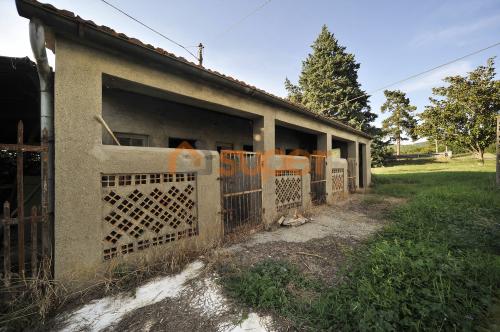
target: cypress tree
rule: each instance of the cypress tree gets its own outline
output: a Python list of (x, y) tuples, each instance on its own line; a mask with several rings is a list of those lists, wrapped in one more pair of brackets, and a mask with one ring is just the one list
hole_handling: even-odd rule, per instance
[[(354, 55), (347, 52), (345, 47), (340, 45), (338, 41), (324, 24), (322, 30), (312, 46), (312, 51), (302, 65), (302, 69), (297, 85), (292, 84), (287, 78), (284, 84), (288, 92), (288, 97), (291, 101), (300, 103), (314, 112), (342, 121), (356, 128), (372, 133), (374, 129), (370, 124), (376, 118), (376, 114), (372, 113), (368, 101), (368, 97), (359, 85), (357, 72), (360, 66), (356, 61)], [(355, 98), (357, 100), (349, 101)]]

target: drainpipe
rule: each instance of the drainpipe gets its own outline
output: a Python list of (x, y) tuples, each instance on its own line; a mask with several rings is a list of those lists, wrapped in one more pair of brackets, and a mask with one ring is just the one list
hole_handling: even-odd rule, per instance
[[(30, 20), (29, 27), (30, 42), (33, 53), (36, 60), (40, 87), (40, 111), (41, 137), (44, 130), (48, 132), (48, 148), (47, 179), (48, 185), (47, 192), (49, 221), (52, 218), (54, 210), (54, 121), (52, 69), (49, 65), (45, 46), (46, 40), (44, 26), (40, 20), (35, 18)], [(53, 222), (52, 227), (51, 233), (53, 234)], [(42, 169), (42, 175), (45, 170)]]

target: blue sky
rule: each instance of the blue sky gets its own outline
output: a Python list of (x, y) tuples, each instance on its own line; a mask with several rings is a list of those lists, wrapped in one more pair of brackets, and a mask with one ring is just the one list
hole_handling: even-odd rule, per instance
[[(295, 83), (300, 72), (302, 62), (310, 51), (310, 46), (324, 23), (361, 64), (359, 79), (364, 90), (370, 91), (489, 45), (500, 41), (500, 0), (463, 0), (443, 1), (431, 0), (409, 1), (338, 1), (272, 0), (263, 8), (239, 24), (233, 24), (262, 4), (265, 0), (177, 0), (154, 1), (108, 0), (183, 45), (197, 45), (200, 41), (206, 45), (204, 66), (227, 74), (280, 96), (287, 95), (282, 84), (286, 76)], [(51, 0), (52, 5), (73, 11), (82, 17), (107, 26), (190, 59), (185, 51), (129, 19), (98, 0)], [(406, 91), (419, 113), (427, 103), (432, 87), (440, 85), (442, 78), (456, 74), (464, 74), (480, 64), (485, 64), (487, 57), (500, 55), (500, 46), (489, 50), (394, 87)], [(18, 16), (13, 0), (0, 0), (0, 8), (3, 18), (0, 22), (0, 31), (9, 31), (0, 35), (0, 55), (19, 56), (31, 56), (28, 37), (28, 21)], [(371, 96), (371, 106), (377, 114), (383, 101), (383, 92)], [(376, 123), (380, 124), (385, 115), (381, 115)]]

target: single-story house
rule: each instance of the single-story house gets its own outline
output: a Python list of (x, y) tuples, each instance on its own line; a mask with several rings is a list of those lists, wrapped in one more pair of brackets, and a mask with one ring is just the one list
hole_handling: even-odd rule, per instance
[(92, 276), (112, 261), (132, 259), (180, 245), (197, 248), (210, 246), (241, 227), (260, 223), (269, 224), (291, 209), (307, 208), (312, 204), (331, 203), (351, 191), (366, 188), (370, 183), (370, 136), (341, 122), (318, 115), (301, 106), (240, 81), (203, 67), (163, 50), (82, 18), (70, 12), (31, 0), (16, 0), (19, 15), (30, 20), (30, 35), (39, 69), (45, 65), (44, 49), (35, 50), (40, 43), (55, 54), (55, 72), (47, 77), (47, 94), (42, 112), (51, 143), (49, 147), (53, 154), (49, 187), (53, 202), (54, 226), (54, 266), (56, 279)]

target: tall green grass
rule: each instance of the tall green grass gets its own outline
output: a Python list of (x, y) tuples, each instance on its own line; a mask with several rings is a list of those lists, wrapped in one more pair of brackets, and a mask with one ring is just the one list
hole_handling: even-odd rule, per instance
[[(491, 166), (476, 167), (476, 161), (460, 161), (443, 164), (403, 165), (382, 170), (375, 177), (374, 193), (382, 195), (389, 195), (408, 198), (408, 203), (393, 208), (389, 214), (390, 225), (354, 252), (339, 284), (329, 288), (301, 276), (297, 270), (281, 262), (268, 261), (249, 269), (235, 270), (222, 278), (224, 285), (233, 296), (256, 308), (269, 309), (292, 320), (300, 330), (341, 330), (370, 331), (471, 330), (484, 321), (500, 282), (500, 192), (493, 184), (494, 177)], [(299, 294), (310, 294), (305, 297)]]

